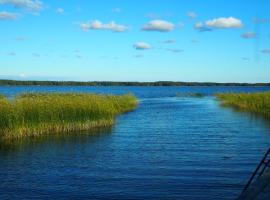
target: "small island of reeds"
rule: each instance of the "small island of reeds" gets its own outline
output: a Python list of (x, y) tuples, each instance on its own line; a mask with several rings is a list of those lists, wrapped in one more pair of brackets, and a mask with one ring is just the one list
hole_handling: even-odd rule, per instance
[(258, 93), (221, 93), (216, 95), (218, 99), (222, 102), (222, 105), (226, 106), (230, 106), (234, 108), (238, 109), (242, 111), (246, 111), (259, 114), (264, 116), (270, 119), (270, 92), (262, 92)]
[(57, 133), (79, 131), (90, 130), (96, 128), (113, 126), (116, 116), (123, 113), (134, 110), (137, 106), (138, 102), (136, 97), (133, 94), (119, 95), (83, 94), (79, 93), (28, 93), (26, 94), (22, 94), (10, 99), (3, 95), (0, 95), (0, 139), (13, 138), (17, 138), (25, 136), (34, 136), (49, 133)]

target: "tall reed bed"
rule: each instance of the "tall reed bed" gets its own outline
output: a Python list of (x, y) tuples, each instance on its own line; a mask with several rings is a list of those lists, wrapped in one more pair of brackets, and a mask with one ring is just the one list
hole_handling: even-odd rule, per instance
[(231, 106), (235, 108), (240, 110), (247, 111), (260, 114), (265, 116), (266, 117), (270, 118), (270, 92), (263, 92), (259, 93), (227, 93), (217, 94), (217, 98), (221, 101), (223, 105), (227, 106)]
[(91, 94), (69, 93), (26, 93), (18, 96), (11, 100), (0, 94), (0, 138), (9, 138), (27, 136), (43, 134), (43, 133), (58, 132), (81, 131), (99, 127), (107, 127), (113, 125), (116, 116), (118, 115), (135, 109), (137, 105), (137, 101), (136, 97), (130, 94), (124, 95), (107, 95)]

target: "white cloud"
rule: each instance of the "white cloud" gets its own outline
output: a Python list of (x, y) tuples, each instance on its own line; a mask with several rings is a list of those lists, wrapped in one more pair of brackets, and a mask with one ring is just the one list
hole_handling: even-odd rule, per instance
[(153, 20), (151, 21), (142, 28), (142, 30), (147, 31), (152, 31), (165, 32), (169, 32), (173, 30), (174, 30), (175, 26), (173, 23), (163, 20)]
[(198, 16), (196, 12), (191, 11), (187, 13), (187, 16), (192, 19), (198, 18), (196, 17)]
[(138, 42), (132, 46), (137, 50), (146, 50), (151, 48), (151, 45), (147, 43), (143, 42)]
[(197, 22), (194, 27), (196, 29), (201, 32), (213, 31), (212, 30), (212, 29), (208, 27), (207, 27), (201, 22)]
[(206, 26), (216, 28), (242, 28), (243, 26), (243, 24), (241, 20), (233, 17), (227, 17), (229, 18), (220, 17), (222, 18), (217, 18), (210, 20), (209, 20), (205, 22)]
[(254, 38), (258, 35), (254, 32), (247, 32), (241, 35), (241, 36), (246, 39), (249, 39)]
[(42, 10), (43, 6), (43, 5), (42, 1), (38, 0), (0, 0), (0, 4), (7, 4), (12, 5), (16, 8), (20, 8), (30, 11), (36, 12)]
[(198, 29), (202, 28), (204, 26), (202, 22), (198, 22), (195, 24), (195, 28)]
[(57, 8), (56, 11), (56, 13), (61, 14), (65, 13), (64, 12), (64, 9), (62, 8)]
[(2, 11), (4, 12), (0, 12), (0, 20), (16, 20), (19, 16), (15, 13), (8, 12)]
[(113, 21), (109, 23), (105, 24), (98, 20), (93, 20), (95, 21), (80, 23), (79, 26), (80, 26), (82, 30), (86, 31), (93, 30), (107, 30), (115, 32), (123, 32), (127, 31), (128, 27), (127, 26), (118, 24)]

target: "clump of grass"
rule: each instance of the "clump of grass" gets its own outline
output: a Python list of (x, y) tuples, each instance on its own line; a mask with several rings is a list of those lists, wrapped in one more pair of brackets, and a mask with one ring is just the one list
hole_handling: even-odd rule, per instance
[(222, 102), (222, 104), (226, 106), (230, 106), (240, 110), (247, 111), (255, 113), (260, 114), (268, 118), (270, 118), (270, 92), (263, 92), (259, 93), (224, 93), (218, 94), (216, 95), (218, 99)]
[(105, 127), (112, 126), (117, 115), (136, 109), (137, 101), (136, 97), (130, 94), (124, 95), (107, 95), (91, 94), (69, 93), (27, 93), (18, 96), (11, 100), (8, 100), (5, 96), (0, 96), (0, 138), (12, 138), (17, 137), (38, 135), (46, 133), (57, 132), (62, 132), (81, 131), (99, 127)]

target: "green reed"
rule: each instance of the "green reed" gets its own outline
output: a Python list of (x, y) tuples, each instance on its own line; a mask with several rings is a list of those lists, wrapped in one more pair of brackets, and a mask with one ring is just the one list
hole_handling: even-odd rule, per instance
[(112, 126), (117, 115), (130, 111), (136, 108), (138, 103), (137, 98), (131, 94), (123, 95), (105, 95), (93, 94), (71, 93), (26, 93), (18, 96), (11, 100), (8, 99), (2, 95), (0, 95), (0, 138), (10, 138), (31, 135), (36, 135), (53, 132), (60, 132), (81, 131), (99, 127), (105, 127)]
[(265, 116), (266, 117), (270, 118), (270, 92), (262, 92), (260, 93), (225, 93), (217, 94), (217, 98), (221, 101), (223, 105), (228, 106), (230, 106), (240, 110), (247, 111), (260, 114)]

